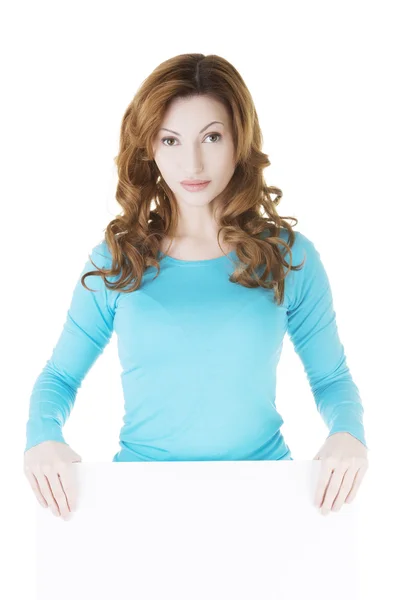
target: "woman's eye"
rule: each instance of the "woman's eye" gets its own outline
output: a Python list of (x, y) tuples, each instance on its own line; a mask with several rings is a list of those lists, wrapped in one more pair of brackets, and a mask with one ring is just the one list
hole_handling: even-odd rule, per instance
[(169, 145), (171, 144), (164, 144), (165, 141), (170, 140), (176, 140), (176, 138), (163, 138), (161, 141), (163, 144), (168, 146)]
[[(176, 144), (164, 144), (165, 141), (170, 140), (176, 140), (177, 142), (177, 138), (173, 137), (166, 137), (161, 139), (162, 144), (168, 146), (172, 146)], [(218, 137), (217, 143), (222, 137), (222, 135), (218, 133), (211, 133), (213, 134), (209, 134), (205, 137), (209, 137), (216, 136)]]
[(217, 136), (218, 138), (217, 143), (222, 137), (222, 135), (218, 133), (211, 133), (213, 134), (210, 134), (206, 137)]

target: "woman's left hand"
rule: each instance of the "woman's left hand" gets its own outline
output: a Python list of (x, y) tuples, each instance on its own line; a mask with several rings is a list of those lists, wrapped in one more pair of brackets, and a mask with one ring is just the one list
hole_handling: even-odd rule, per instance
[(320, 508), (323, 515), (328, 514), (330, 510), (339, 511), (344, 502), (349, 503), (354, 499), (366, 472), (368, 468), (367, 447), (355, 437), (347, 432), (338, 432), (328, 437), (313, 460), (318, 460), (322, 461), (315, 498), (315, 505)]

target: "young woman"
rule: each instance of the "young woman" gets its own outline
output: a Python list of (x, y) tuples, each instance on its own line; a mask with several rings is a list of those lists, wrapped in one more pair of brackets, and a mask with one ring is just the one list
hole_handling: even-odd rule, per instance
[(221, 56), (188, 53), (163, 62), (144, 82), (123, 115), (117, 164), (119, 178), (116, 197), (123, 211), (106, 226), (104, 238), (93, 249), (77, 281), (63, 331), (31, 394), (25, 457), (25, 472), (38, 500), (52, 507), (54, 514), (66, 516), (76, 503), (70, 463), (82, 460), (66, 443), (61, 430), (73, 407), (81, 382), (116, 331), (126, 411), (120, 435), (120, 449), (112, 461), (294, 460), (280, 430), (283, 421), (275, 406), (276, 371), (286, 330), (304, 364), (318, 410), (329, 429), (329, 436), (315, 458), (325, 460), (315, 500), (329, 510), (353, 498), (367, 467), (367, 451), (363, 423), (363, 407), (338, 335), (329, 282), (319, 254), (310, 239), (290, 226), (275, 210), (283, 192), (265, 184), (262, 170), (271, 163), (261, 150), (262, 136), (251, 95), (238, 71)]

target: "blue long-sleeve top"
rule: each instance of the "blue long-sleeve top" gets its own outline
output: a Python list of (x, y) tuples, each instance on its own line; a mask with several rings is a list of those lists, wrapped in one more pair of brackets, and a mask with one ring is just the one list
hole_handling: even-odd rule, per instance
[[(141, 461), (232, 460), (292, 460), (291, 452), (280, 431), (283, 421), (275, 406), (276, 390), (276, 370), (280, 358), (284, 337), (287, 332), (303, 364), (317, 408), (331, 435), (341, 431), (350, 433), (367, 447), (363, 424), (363, 408), (358, 389), (352, 378), (337, 328), (330, 284), (319, 253), (312, 242), (302, 233), (295, 231), (292, 265), (298, 265), (306, 257), (302, 270), (289, 272), (285, 280), (285, 300), (280, 307), (273, 300), (273, 289), (250, 288), (228, 281), (238, 255), (233, 251), (219, 258), (200, 260), (181, 260), (159, 253), (161, 271), (157, 278), (155, 266), (146, 268), (140, 289), (129, 293), (107, 289), (100, 276), (88, 276), (84, 283), (95, 292), (85, 289), (80, 281), (81, 275), (96, 268), (88, 259), (75, 286), (63, 329), (50, 358), (36, 380), (31, 394), (26, 432), (26, 450), (46, 440), (65, 442), (62, 429), (74, 405), (78, 389), (85, 376), (116, 332), (125, 410), (119, 441), (119, 449), (112, 462)], [(112, 258), (104, 238), (89, 254), (98, 267), (110, 269)], [(279, 235), (288, 242), (287, 230), (281, 229)]]

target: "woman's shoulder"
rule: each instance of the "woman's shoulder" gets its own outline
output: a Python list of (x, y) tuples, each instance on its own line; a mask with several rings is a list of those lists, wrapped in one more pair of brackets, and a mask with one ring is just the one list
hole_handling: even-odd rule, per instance
[(99, 267), (104, 268), (110, 268), (112, 261), (112, 255), (107, 243), (104, 237), (103, 237), (100, 242), (93, 246), (90, 253), (91, 258)]
[[(311, 239), (301, 232), (293, 229), (294, 239), (293, 244), (291, 247), (292, 254), (301, 259), (301, 257), (304, 253), (306, 251), (313, 247)], [(280, 227), (278, 237), (288, 244), (289, 240), (289, 232), (288, 228)], [(263, 235), (263, 239), (271, 236), (269, 228)], [(286, 248), (282, 245), (281, 246), (282, 252)]]

